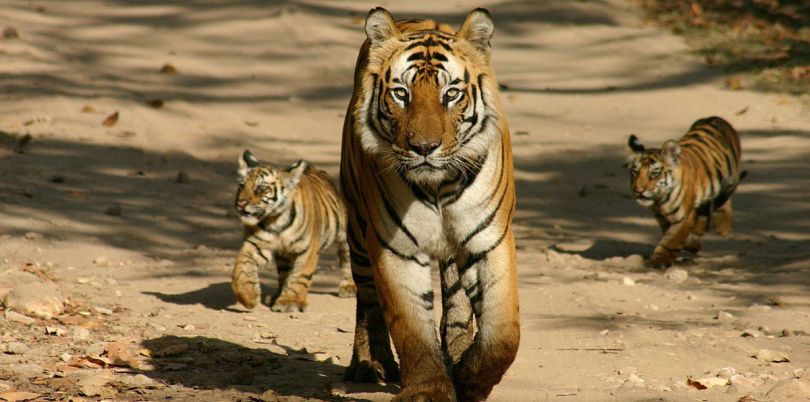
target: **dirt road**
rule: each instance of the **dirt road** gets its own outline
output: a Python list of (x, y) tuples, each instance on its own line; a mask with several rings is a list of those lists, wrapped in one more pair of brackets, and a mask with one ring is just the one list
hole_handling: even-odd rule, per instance
[[(185, 400), (388, 400), (397, 387), (340, 383), (351, 350), (355, 302), (336, 297), (338, 277), (332, 252), (323, 257), (307, 313), (279, 314), (264, 306), (248, 313), (236, 304), (229, 288), (230, 270), (241, 239), (241, 226), (232, 211), (237, 156), (247, 147), (262, 159), (285, 162), (306, 158), (336, 176), (343, 115), (350, 95), (356, 51), (364, 38), (362, 23), (368, 8), (381, 4), (399, 18), (427, 16), (457, 24), (470, 9), (482, 5), (490, 9), (496, 24), (493, 61), (512, 132), (519, 200), (516, 220), (523, 332), (519, 356), (490, 401), (683, 401), (790, 400), (810, 397), (810, 108), (797, 97), (723, 89), (723, 75), (704, 66), (677, 37), (642, 25), (632, 4), (617, 0), (440, 2), (219, 1), (80, 1), (2, 1), (0, 27), (14, 27), (18, 36), (0, 40), (0, 198), (0, 258), (4, 279), (21, 270), (56, 280), (69, 302), (62, 317), (27, 324), (7, 318), (0, 320), (0, 392), (27, 391), (52, 399)], [(629, 195), (624, 146), (630, 132), (653, 145), (680, 136), (694, 120), (710, 115), (724, 116), (742, 132), (744, 168), (750, 172), (734, 200), (736, 233), (728, 240), (709, 235), (700, 259), (667, 273), (640, 266), (659, 236), (655, 221)], [(263, 277), (268, 293), (276, 282), (269, 271)], [(101, 123), (117, 111), (115, 124)]]

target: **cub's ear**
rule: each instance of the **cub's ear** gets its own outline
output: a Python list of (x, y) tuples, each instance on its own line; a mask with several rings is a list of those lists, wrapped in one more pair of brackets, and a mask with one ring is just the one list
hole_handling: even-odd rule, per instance
[(490, 40), (494, 32), (494, 23), (488, 11), (482, 8), (477, 8), (469, 13), (456, 35), (457, 38), (465, 40), (474, 46), (474, 47), (488, 56), (490, 52)]
[(291, 189), (296, 187), (299, 183), (302, 176), (306, 170), (309, 165), (306, 161), (300, 160), (288, 167), (286, 170), (288, 174), (285, 180), (285, 185)]
[(628, 140), (627, 147), (626, 149), (627, 153), (623, 167), (628, 168), (631, 166), (637, 155), (637, 154), (645, 151), (645, 147), (640, 143), (636, 135), (631, 134)]
[(238, 160), (239, 165), (238, 172), (239, 176), (244, 178), (246, 176), (249, 169), (258, 166), (260, 163), (253, 155), (249, 150), (245, 150), (242, 154)]
[(377, 45), (391, 38), (398, 36), (400, 33), (392, 16), (387, 10), (381, 7), (377, 7), (369, 11), (365, 23), (365, 31), (369, 40), (371, 41), (372, 45)]
[(628, 150), (631, 154), (643, 152), (645, 151), (645, 147), (639, 141), (636, 135), (633, 134), (632, 133), (628, 139)]
[(680, 161), (681, 149), (677, 142), (672, 140), (664, 142), (660, 151), (664, 161), (665, 165), (672, 167), (677, 166)]

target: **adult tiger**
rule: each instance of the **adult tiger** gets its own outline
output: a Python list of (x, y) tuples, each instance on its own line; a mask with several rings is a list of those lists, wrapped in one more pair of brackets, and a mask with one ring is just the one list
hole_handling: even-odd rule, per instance
[[(481, 8), (470, 12), (457, 33), (447, 25), (428, 20), (395, 21), (387, 10), (377, 8), (370, 11), (365, 24), (367, 38), (360, 51), (356, 67), (354, 92), (345, 118), (340, 179), (349, 212), (349, 238), (353, 276), (358, 287), (355, 341), (352, 359), (345, 379), (360, 381), (394, 380), (400, 376), (389, 346), (388, 329), (399, 356), (403, 389), (396, 399), (452, 400), (475, 401), (485, 399), (513, 361), (519, 345), (519, 312), (514, 240), (511, 224), (515, 206), (515, 191), (509, 130), (500, 106), (497, 83), (490, 67), (490, 41), (494, 27), (490, 14)], [(436, 336), (432, 309), (434, 299), (430, 270), (431, 259), (439, 262), (442, 294), (441, 344)]]
[(727, 236), (732, 231), (732, 208), (731, 197), (746, 172), (740, 170), (741, 147), (737, 132), (728, 122), (719, 117), (710, 117), (696, 121), (679, 141), (667, 140), (660, 149), (646, 149), (633, 134), (628, 139), (631, 162), (631, 185), (638, 203), (651, 209), (664, 233), (647, 264), (657, 267), (664, 267), (672, 264), (682, 249), (696, 254), (702, 247), (699, 237), (703, 235), (711, 224), (719, 235)]
[(325, 172), (316, 169), (303, 160), (285, 168), (260, 163), (248, 150), (239, 157), (239, 183), (235, 204), (244, 226), (244, 240), (232, 273), (232, 289), (239, 302), (247, 308), (252, 308), (260, 302), (259, 268), (269, 265), (275, 265), (278, 272), (278, 292), (272, 300), (271, 310), (279, 312), (304, 311), (307, 306), (307, 295), (321, 252), (333, 243), (337, 243), (338, 259), (342, 275), (339, 290), (340, 297), (350, 297), (355, 295), (355, 286), (352, 280), (346, 232), (346, 211), (338, 191)]

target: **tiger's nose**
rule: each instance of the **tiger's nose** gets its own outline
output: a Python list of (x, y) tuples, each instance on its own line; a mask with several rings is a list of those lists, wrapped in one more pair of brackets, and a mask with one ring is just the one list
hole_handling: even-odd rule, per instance
[(247, 205), (248, 201), (246, 200), (237, 200), (236, 202), (236, 206), (240, 209), (244, 209)]
[(415, 152), (421, 155), (426, 156), (428, 155), (441, 145), (441, 141), (432, 140), (422, 141), (411, 139), (408, 142), (409, 147)]

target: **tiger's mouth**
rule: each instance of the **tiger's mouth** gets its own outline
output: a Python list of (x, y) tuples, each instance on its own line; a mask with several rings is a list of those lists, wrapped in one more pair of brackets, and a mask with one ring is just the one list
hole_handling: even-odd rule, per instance
[(636, 194), (636, 202), (641, 205), (644, 206), (651, 206), (654, 202), (655, 201), (653, 197), (647, 196), (642, 193), (643, 194)]

